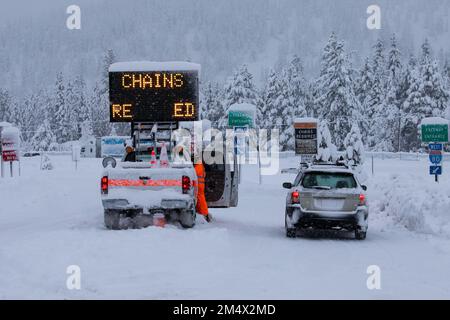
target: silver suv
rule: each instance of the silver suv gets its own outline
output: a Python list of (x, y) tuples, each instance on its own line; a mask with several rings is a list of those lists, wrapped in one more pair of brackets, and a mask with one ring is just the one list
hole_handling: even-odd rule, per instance
[(360, 184), (352, 169), (345, 166), (323, 164), (321, 165), (313, 165), (300, 171), (293, 183), (283, 183), (283, 187), (289, 190), (286, 200), (285, 227), (287, 237), (296, 237), (298, 229), (341, 229), (355, 232), (355, 238), (361, 240), (365, 239), (368, 226), (368, 206), (365, 192), (367, 187)]

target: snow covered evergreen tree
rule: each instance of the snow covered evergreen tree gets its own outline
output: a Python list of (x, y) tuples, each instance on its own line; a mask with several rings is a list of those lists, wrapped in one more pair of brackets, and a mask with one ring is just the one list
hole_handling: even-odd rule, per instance
[(43, 154), (42, 157), (40, 169), (43, 170), (53, 170), (54, 168), (54, 167), (48, 155), (47, 154)]
[(422, 52), (419, 67), (411, 73), (412, 83), (407, 93), (407, 97), (403, 104), (403, 110), (405, 119), (403, 128), (404, 144), (406, 150), (414, 150), (420, 147), (420, 140), (418, 134), (418, 126), (421, 120), (426, 117), (437, 116), (444, 116), (445, 111), (449, 98), (449, 94), (446, 89), (436, 61), (431, 58), (431, 49), (427, 40), (422, 46)]
[(373, 74), (370, 63), (369, 58), (366, 58), (359, 72), (356, 85), (355, 93), (360, 104), (361, 111), (361, 115), (359, 123), (364, 143), (368, 145), (369, 128), (369, 124), (365, 102), (368, 95), (371, 89), (372, 85)]
[(336, 35), (332, 33), (324, 50), (322, 56), (322, 64), (320, 76), (316, 81), (317, 95), (315, 103), (319, 112), (319, 117), (327, 121), (330, 125), (330, 130), (331, 134), (335, 139), (336, 144), (339, 148), (343, 148), (343, 142), (348, 131), (350, 131), (352, 121), (361, 121), (356, 118), (360, 114), (361, 107), (358, 100), (355, 95), (352, 73), (349, 67), (348, 57), (345, 53), (344, 47), (344, 43), (337, 40)]
[(384, 53), (384, 44), (379, 38), (374, 47), (374, 53), (371, 61), (370, 70), (371, 70), (370, 77), (370, 87), (365, 97), (363, 104), (363, 109), (368, 121), (367, 143), (370, 148), (374, 148), (378, 142), (378, 135), (381, 129), (383, 131), (384, 124), (384, 120), (382, 117), (382, 111), (385, 107), (384, 103), (385, 101), (386, 75), (386, 67)]
[(275, 126), (278, 130), (280, 126), (281, 128), (282, 123), (276, 123), (274, 119), (278, 119), (278, 114), (279, 110), (277, 107), (276, 103), (279, 93), (279, 83), (277, 75), (274, 69), (271, 69), (266, 84), (263, 95), (264, 105), (264, 109), (262, 110), (263, 118), (262, 125), (261, 127), (269, 129), (275, 128)]
[(51, 151), (56, 149), (56, 138), (52, 131), (51, 125), (47, 119), (38, 127), (36, 132), (31, 139), (30, 146), (33, 151)]
[(362, 141), (362, 137), (357, 123), (353, 123), (351, 130), (347, 135), (344, 141), (345, 148), (346, 152), (345, 153), (345, 158), (346, 162), (350, 165), (360, 165), (364, 163), (365, 156), (364, 155), (364, 146)]
[(217, 83), (208, 82), (205, 87), (203, 91), (202, 100), (202, 119), (208, 119), (211, 123), (212, 128), (218, 128), (218, 123), (220, 119), (223, 115), (223, 108), (220, 99), (220, 91), (219, 87)]
[[(224, 112), (219, 121), (219, 127), (224, 129), (227, 125), (227, 110), (232, 104), (241, 103), (248, 103), (259, 107), (262, 105), (259, 93), (254, 84), (252, 74), (248, 70), (246, 65), (242, 65), (234, 74), (232, 78), (228, 80), (225, 86), (223, 94), (225, 95), (222, 103)], [(257, 109), (257, 117), (256, 122), (258, 126), (261, 121), (261, 113), (258, 107)]]
[(318, 132), (318, 153), (316, 157), (317, 161), (328, 162), (335, 162), (337, 159), (337, 150), (336, 146), (332, 142), (332, 136), (329, 129), (326, 121), (321, 121), (319, 125)]
[(391, 46), (388, 54), (387, 65), (387, 74), (383, 107), (380, 111), (380, 115), (378, 118), (377, 128), (379, 128), (378, 132), (376, 145), (374, 149), (382, 151), (398, 151), (398, 141), (401, 115), (401, 78), (402, 74), (401, 53), (397, 46), (398, 45), (394, 34), (391, 39)]
[(4, 121), (9, 122), (11, 117), (10, 118), (11, 108), (11, 99), (12, 99), (8, 91), (0, 88), (0, 122)]
[(78, 133), (78, 116), (76, 112), (73, 108), (73, 104), (76, 103), (74, 88), (72, 82), (64, 82), (61, 74), (57, 81), (57, 101), (58, 105), (56, 114), (57, 138), (59, 143), (75, 140), (79, 138)]
[(107, 96), (101, 93), (101, 85), (98, 83), (96, 83), (93, 88), (89, 95), (88, 103), (90, 107), (92, 115), (91, 119), (93, 128), (94, 135), (97, 137), (108, 136), (111, 132), (111, 126), (109, 122), (109, 101), (107, 100)]

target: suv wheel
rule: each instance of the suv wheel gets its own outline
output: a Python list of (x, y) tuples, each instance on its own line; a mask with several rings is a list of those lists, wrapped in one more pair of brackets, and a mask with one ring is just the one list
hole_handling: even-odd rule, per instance
[(355, 238), (358, 240), (362, 240), (366, 239), (366, 232), (364, 231), (359, 230), (355, 230)]
[(287, 228), (286, 231), (286, 237), (291, 238), (296, 238), (297, 232), (298, 231), (294, 228)]

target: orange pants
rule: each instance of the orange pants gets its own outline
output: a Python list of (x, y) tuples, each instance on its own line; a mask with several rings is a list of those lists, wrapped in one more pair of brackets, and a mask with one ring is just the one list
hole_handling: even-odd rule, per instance
[(196, 209), (197, 213), (201, 214), (202, 215), (208, 215), (208, 208), (205, 196), (205, 176), (206, 178), (205, 170), (203, 164), (199, 163), (201, 164), (195, 164), (194, 166), (197, 176), (198, 180), (197, 187), (198, 185), (197, 196), (197, 200)]

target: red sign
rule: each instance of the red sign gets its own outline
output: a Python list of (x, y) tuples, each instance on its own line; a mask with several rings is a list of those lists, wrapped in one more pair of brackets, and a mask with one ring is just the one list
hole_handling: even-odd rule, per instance
[(2, 155), (3, 161), (7, 162), (14, 161), (18, 161), (18, 157), (16, 152), (15, 150), (7, 151), (6, 150), (2, 152)]
[(432, 155), (442, 155), (442, 151), (438, 150), (430, 150), (429, 154)]

